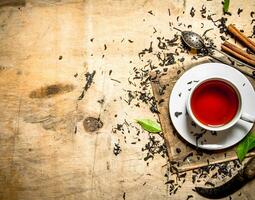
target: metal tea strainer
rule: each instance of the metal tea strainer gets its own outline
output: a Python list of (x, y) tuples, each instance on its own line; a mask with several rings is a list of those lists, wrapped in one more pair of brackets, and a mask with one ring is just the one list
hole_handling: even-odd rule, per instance
[[(174, 29), (179, 31), (181, 32), (181, 36), (184, 42), (190, 47), (194, 49), (212, 49), (227, 57), (233, 61), (234, 61), (240, 65), (238, 66), (245, 66), (250, 68), (254, 70), (254, 67), (239, 60), (211, 46), (207, 47), (204, 42), (203, 38), (198, 34), (194, 32), (190, 31), (183, 31), (179, 29), (174, 27)], [(218, 60), (215, 56), (214, 57), (210, 51), (208, 51), (208, 55), (213, 58)]]

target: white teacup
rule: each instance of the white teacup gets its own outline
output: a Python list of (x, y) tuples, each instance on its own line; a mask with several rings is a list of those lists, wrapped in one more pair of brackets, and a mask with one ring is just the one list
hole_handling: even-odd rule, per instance
[[(201, 80), (192, 88), (188, 97), (186, 106), (189, 115), (194, 122), (201, 127), (207, 130), (214, 131), (222, 131), (227, 129), (231, 127), (236, 124), (239, 120), (243, 120), (250, 123), (254, 123), (255, 121), (255, 117), (247, 113), (243, 113), (242, 109), (243, 105), (242, 97), (238, 88), (235, 84), (235, 83), (231, 81), (224, 78), (215, 77), (211, 77), (209, 78), (205, 78)], [(194, 93), (198, 88), (198, 87), (203, 85), (201, 84), (209, 83), (209, 81), (215, 81), (223, 82), (234, 90), (237, 96), (238, 100), (238, 107), (236, 112), (234, 116), (231, 120), (224, 124), (218, 125), (209, 125), (201, 122), (195, 115), (192, 109), (192, 106), (191, 101)], [(210, 113), (207, 114), (210, 115)]]

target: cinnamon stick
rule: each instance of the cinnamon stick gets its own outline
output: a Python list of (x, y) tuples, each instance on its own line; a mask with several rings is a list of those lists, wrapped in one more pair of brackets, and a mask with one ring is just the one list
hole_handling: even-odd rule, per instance
[(251, 40), (249, 40), (253, 46), (255, 46), (255, 42)]
[(247, 37), (242, 33), (232, 24), (231, 23), (229, 28), (232, 29), (234, 29), (235, 32), (239, 34), (241, 38), (239, 39), (243, 39), (250, 43), (255, 47), (255, 42), (254, 42), (250, 39)]
[(227, 28), (229, 32), (233, 34), (235, 37), (241, 41), (249, 48), (254, 52), (255, 52), (255, 43), (244, 35), (232, 24), (230, 24)]
[(230, 43), (226, 41), (222, 44), (224, 45), (230, 49), (238, 53), (247, 58), (251, 60), (254, 60), (255, 62), (255, 56), (251, 54), (246, 53), (246, 52), (235, 45)]
[(255, 66), (255, 61), (250, 59), (249, 59), (246, 57), (234, 51), (228, 47), (223, 44), (221, 46), (222, 50), (234, 56), (247, 63), (253, 66)]

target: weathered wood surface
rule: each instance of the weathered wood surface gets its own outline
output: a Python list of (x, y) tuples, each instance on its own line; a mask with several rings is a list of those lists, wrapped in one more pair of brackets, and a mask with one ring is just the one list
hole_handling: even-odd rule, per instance
[[(148, 142), (148, 134), (140, 134), (141, 141), (135, 145), (131, 144), (136, 133), (126, 134), (125, 141), (122, 135), (112, 133), (112, 129), (118, 122), (122, 123), (125, 118), (132, 122), (134, 118), (154, 117), (145, 104), (140, 107), (130, 106), (119, 99), (127, 94), (122, 89), (129, 89), (127, 78), (133, 66), (140, 67), (141, 63), (136, 53), (148, 46), (152, 38), (153, 27), (157, 27), (159, 34), (171, 37), (175, 34), (169, 31), (168, 22), (185, 12), (182, 16), (182, 21), (192, 23), (195, 31), (201, 33), (198, 28), (202, 25), (196, 22), (204, 22), (207, 27), (205, 20), (198, 16), (191, 19), (189, 12), (192, 6), (199, 8), (204, 4), (211, 10), (221, 14), (221, 1), (146, 1), (113, 1), (91, 0), (86, 1), (78, 0), (27, 0), (25, 6), (4, 4), (0, 8), (0, 120), (0, 199), (6, 200), (53, 199), (125, 199), (185, 199), (189, 193), (193, 195), (195, 199), (200, 199), (191, 190), (194, 186), (188, 179), (175, 196), (170, 197), (165, 177), (167, 160), (157, 155), (148, 167), (143, 159), (146, 154), (140, 150)], [(236, 11), (239, 6), (246, 9), (238, 19), (238, 25), (245, 30), (250, 33), (251, 27), (247, 20), (254, 5), (252, 1), (231, 1), (231, 8), (235, 14), (229, 18), (229, 22), (237, 22), (237, 16)], [(99, 118), (103, 124), (101, 128), (90, 133), (84, 127), (84, 121), (88, 117)], [(96, 70), (94, 81), (82, 100), (77, 100), (83, 89), (86, 78), (84, 74)], [(242, 196), (234, 195), (235, 199), (252, 199), (254, 194), (254, 181), (243, 188)], [(113, 148), (115, 143), (119, 143), (122, 150), (118, 156), (113, 155)], [(218, 40), (216, 31), (210, 35)], [(155, 17), (147, 13), (152, 9)], [(104, 98), (104, 104), (96, 102)], [(168, 16), (168, 7), (171, 11), (171, 17)], [(109, 72), (112, 68), (112, 73), (109, 78)], [(120, 80), (116, 82), (110, 78)], [(104, 44), (108, 45), (105, 51)], [(128, 38), (134, 42), (128, 42)]]

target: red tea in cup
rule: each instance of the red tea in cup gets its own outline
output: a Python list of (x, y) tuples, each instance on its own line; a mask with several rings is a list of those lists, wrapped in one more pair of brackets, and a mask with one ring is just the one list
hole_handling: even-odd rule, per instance
[(239, 97), (235, 89), (229, 84), (221, 80), (212, 80), (214, 79), (203, 82), (193, 91), (191, 98), (191, 109), (196, 119), (206, 126), (210, 126), (214, 127), (223, 126), (229, 123), (235, 117), (238, 112), (239, 108)]

